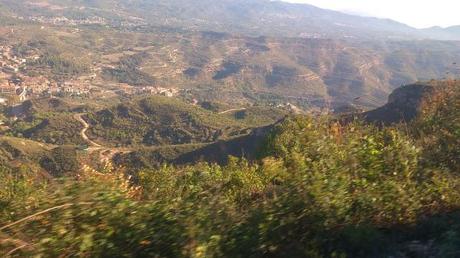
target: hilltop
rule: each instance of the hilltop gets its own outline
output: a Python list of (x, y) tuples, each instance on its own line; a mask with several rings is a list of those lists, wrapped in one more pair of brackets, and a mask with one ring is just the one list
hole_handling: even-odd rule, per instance
[(366, 121), (370, 122), (388, 124), (404, 122), (409, 122), (415, 119), (416, 117), (421, 115), (422, 105), (426, 103), (426, 101), (436, 94), (437, 89), (433, 86), (426, 84), (415, 84), (413, 85), (408, 85), (397, 89), (389, 96), (387, 104), (377, 109), (365, 113), (361, 115)]

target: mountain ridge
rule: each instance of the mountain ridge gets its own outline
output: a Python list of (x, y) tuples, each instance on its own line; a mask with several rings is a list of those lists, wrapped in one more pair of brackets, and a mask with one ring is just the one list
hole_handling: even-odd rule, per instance
[(224, 0), (202, 0), (198, 1), (178, 0), (159, 0), (155, 1), (147, 0), (138, 0), (122, 1), (118, 0), (74, 1), (39, 0), (23, 1), (1, 0), (0, 4), (17, 16), (28, 16), (32, 17), (47, 16), (64, 16), (69, 18), (88, 17), (102, 17), (109, 23), (116, 24), (131, 23), (139, 25), (160, 26), (182, 28), (190, 30), (208, 30), (255, 36), (310, 37), (335, 38), (400, 39), (423, 39), (460, 40), (460, 33), (446, 29), (441, 31), (419, 30), (402, 23), (389, 19), (359, 16), (321, 8), (307, 4), (295, 4), (278, 1), (260, 0), (240, 0), (236, 1)]

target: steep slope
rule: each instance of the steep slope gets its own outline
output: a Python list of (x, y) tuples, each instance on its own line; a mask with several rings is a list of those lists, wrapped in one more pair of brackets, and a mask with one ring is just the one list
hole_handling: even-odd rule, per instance
[[(456, 115), (460, 101), (458, 90), (460, 84), (456, 81), (432, 81), (424, 83), (420, 83), (403, 86), (393, 91), (389, 96), (388, 103), (376, 109), (363, 113), (342, 117), (342, 122), (346, 124), (356, 119), (379, 125), (388, 126), (403, 122), (408, 128), (409, 133), (417, 132), (428, 129), (432, 130), (437, 128), (441, 125), (451, 130), (443, 131), (445, 138), (454, 138), (457, 142), (458, 128), (458, 118)], [(273, 130), (277, 124), (283, 124), (284, 119), (272, 125), (255, 129), (250, 134), (232, 139), (227, 141), (220, 141), (188, 152), (168, 161), (177, 164), (191, 164), (199, 161), (214, 162), (221, 164), (225, 164), (228, 160), (228, 156), (243, 157), (250, 159), (257, 158), (256, 153), (260, 151), (260, 147), (265, 143), (267, 137)], [(454, 142), (446, 142), (442, 147), (449, 148), (445, 152), (447, 157), (447, 153), (459, 152), (458, 147), (446, 147), (451, 145), (456, 146)], [(448, 163), (454, 163), (457, 167), (459, 162), (455, 159), (449, 159)], [(429, 133), (433, 134), (440, 133), (431, 131)], [(445, 120), (449, 115), (451, 120)], [(415, 135), (415, 138), (420, 137), (420, 135)]]
[(428, 98), (433, 95), (436, 89), (433, 86), (420, 84), (409, 85), (404, 86), (395, 90), (389, 97), (387, 104), (377, 109), (365, 113), (361, 116), (368, 122), (388, 124), (412, 121), (416, 116), (420, 114), (421, 106), (425, 98)]
[(264, 141), (275, 125), (268, 126), (255, 129), (249, 134), (226, 141), (220, 141), (192, 151), (181, 155), (169, 162), (176, 164), (193, 164), (201, 161), (222, 164), (226, 164), (230, 156), (250, 159), (251, 160), (256, 158), (257, 153), (264, 142)]
[[(438, 81), (432, 80), (428, 82), (421, 82), (403, 86), (395, 90), (389, 95), (387, 103), (380, 107), (370, 111), (353, 115), (345, 115), (344, 121), (350, 121), (354, 119), (361, 119), (367, 122), (386, 126), (399, 123), (405, 123), (412, 126), (423, 121), (428, 121), (441, 114), (449, 115), (448, 110), (452, 109), (452, 112), (457, 112), (457, 108), (459, 99), (458, 90), (460, 84), (455, 80)], [(451, 121), (454, 125), (456, 121)], [(415, 129), (420, 130), (420, 128)]]

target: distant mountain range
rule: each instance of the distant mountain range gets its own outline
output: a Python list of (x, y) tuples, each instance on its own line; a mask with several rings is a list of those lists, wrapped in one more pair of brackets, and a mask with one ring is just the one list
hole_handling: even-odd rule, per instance
[(435, 39), (441, 39), (456, 40), (460, 40), (460, 25), (456, 25), (458, 26), (452, 26), (445, 28), (440, 27), (438, 26), (420, 30), (428, 36)]
[[(132, 86), (152, 86), (190, 90), (193, 97), (200, 101), (216, 101), (240, 106), (257, 103), (279, 105), (289, 103), (306, 110), (335, 109), (350, 106), (366, 109), (374, 108), (384, 104), (388, 95), (401, 85), (433, 79), (456, 78), (460, 72), (460, 40), (460, 27), (416, 29), (393, 20), (364, 17), (318, 8), (311, 5), (262, 0), (9, 0), (0, 0), (0, 22), (21, 28), (23, 32), (1, 37), (4, 42), (22, 42), (23, 46), (47, 54), (43, 49), (54, 49), (58, 56), (63, 55), (74, 61), (80, 60), (83, 52), (87, 53), (84, 64), (74, 66), (90, 68), (98, 72), (97, 76), (103, 83), (128, 84)], [(57, 76), (51, 68), (49, 76)]]
[(7, 0), (1, 0), (2, 7), (11, 13), (22, 16), (58, 16), (62, 15), (71, 18), (78, 18), (96, 15), (107, 19), (114, 23), (118, 23), (129, 20), (134, 21), (141, 21), (145, 24), (156, 26), (165, 26), (193, 30), (207, 30), (243, 34), (253, 36), (261, 35), (270, 36), (371, 39), (419, 39), (460, 40), (460, 27), (417, 29), (392, 20), (357, 16), (319, 8), (306, 4), (293, 4), (279, 1), (259, 0), (109, 0)]

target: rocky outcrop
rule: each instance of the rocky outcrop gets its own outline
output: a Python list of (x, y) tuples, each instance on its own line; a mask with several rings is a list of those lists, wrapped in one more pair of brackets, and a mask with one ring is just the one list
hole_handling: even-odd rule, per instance
[(381, 107), (371, 111), (364, 113), (358, 116), (367, 122), (376, 123), (385, 125), (402, 122), (408, 122), (414, 119), (418, 114), (423, 100), (431, 95), (435, 92), (436, 88), (432, 86), (423, 84), (415, 84), (411, 85), (407, 85), (397, 89), (389, 96), (387, 104)]

